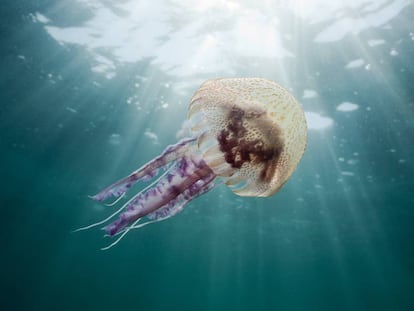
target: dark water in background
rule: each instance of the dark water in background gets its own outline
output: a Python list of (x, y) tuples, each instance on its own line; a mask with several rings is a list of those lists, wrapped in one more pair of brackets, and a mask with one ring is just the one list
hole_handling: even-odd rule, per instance
[[(348, 34), (340, 40), (318, 43), (314, 36), (329, 22), (313, 24), (286, 12), (281, 21), (292, 28), (292, 39), (284, 42), (295, 57), (277, 59), (240, 55), (225, 55), (231, 62), (231, 67), (221, 67), (216, 71), (175, 73), (149, 56), (136, 61), (123, 62), (113, 58), (113, 66), (92, 70), (97, 54), (112, 58), (111, 48), (57, 41), (45, 28), (48, 24), (63, 28), (84, 24), (93, 13), (86, 1), (3, 1), (1, 9), (0, 144), (2, 182), (1, 271), (0, 310), (310, 310), (414, 310), (414, 180), (414, 87), (414, 46), (414, 6), (403, 1), (385, 1), (382, 7), (396, 3), (407, 3), (401, 11), (388, 21), (353, 34)], [(185, 117), (188, 99), (203, 79), (224, 76), (262, 76), (279, 82), (290, 88), (307, 111), (316, 112), (334, 122), (322, 129), (310, 128), (308, 148), (298, 169), (278, 195), (265, 199), (239, 198), (222, 186), (194, 201), (180, 214), (169, 220), (132, 232), (114, 248), (105, 252), (98, 250), (109, 243), (97, 229), (72, 235), (71, 230), (105, 217), (109, 213), (86, 197), (162, 152), (163, 147), (177, 140), (175, 135)], [(177, 29), (191, 19), (185, 12), (171, 9), (171, 21)], [(206, 22), (216, 26), (199, 31), (215, 34), (217, 21), (227, 18), (212, 14)], [(340, 11), (363, 20), (363, 5)], [(341, 101), (359, 104), (355, 111), (336, 110)], [(101, 1), (102, 5), (122, 16), (112, 1)], [(357, 68), (345, 68), (354, 59), (363, 59), (365, 63)], [(180, 57), (179, 40), (170, 55), (173, 60)], [(180, 93), (173, 87), (185, 82), (192, 84)], [(316, 90), (318, 97), (302, 96), (305, 89)], [(377, 45), (369, 47), (367, 40), (383, 40)], [(36, 11), (51, 20), (42, 22)], [(339, 13), (330, 23), (341, 18)], [(215, 55), (213, 47), (207, 55)]]

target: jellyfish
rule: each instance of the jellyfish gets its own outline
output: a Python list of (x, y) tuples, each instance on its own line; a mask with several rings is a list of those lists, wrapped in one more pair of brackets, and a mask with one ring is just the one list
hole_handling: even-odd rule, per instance
[[(287, 90), (276, 83), (262, 78), (221, 78), (205, 81), (192, 97), (188, 110), (189, 136), (168, 147), (158, 156), (124, 178), (110, 185), (90, 198), (102, 203), (110, 198), (115, 198), (115, 202), (106, 205), (115, 205), (135, 183), (160, 176), (146, 188), (133, 196), (116, 212), (102, 221), (78, 230), (82, 230), (104, 224), (103, 230), (110, 236), (121, 235), (108, 248), (116, 244), (129, 231), (151, 223), (167, 219), (180, 212), (192, 200), (221, 184), (228, 186), (238, 196), (268, 197), (276, 193), (288, 179), (296, 168), (304, 152), (307, 142), (307, 128), (304, 113), (297, 101)], [(118, 219), (110, 221), (118, 215)]]

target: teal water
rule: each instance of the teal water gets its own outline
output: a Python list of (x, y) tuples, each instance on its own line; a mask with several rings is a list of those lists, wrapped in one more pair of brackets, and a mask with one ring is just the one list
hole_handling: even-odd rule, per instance
[[(0, 141), (2, 184), (2, 213), (0, 310), (413, 310), (414, 274), (414, 141), (414, 30), (413, 26), (414, 8), (411, 1), (354, 1), (347, 4), (313, 0), (299, 6), (300, 1), (249, 2), (203, 1), (6, 1), (1, 6)], [(168, 145), (177, 141), (176, 135), (186, 117), (187, 103), (203, 80), (222, 77), (259, 76), (276, 81), (290, 89), (304, 107), (309, 123), (308, 148), (296, 172), (278, 194), (269, 198), (241, 198), (222, 186), (190, 203), (183, 212), (168, 220), (129, 233), (119, 244), (107, 251), (99, 250), (111, 242), (99, 229), (75, 233), (71, 230), (107, 217), (113, 209), (95, 203), (87, 197), (156, 156)]]

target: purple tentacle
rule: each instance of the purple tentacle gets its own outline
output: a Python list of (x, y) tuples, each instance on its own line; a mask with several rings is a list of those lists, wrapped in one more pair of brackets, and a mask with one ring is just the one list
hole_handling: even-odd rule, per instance
[(111, 237), (130, 225), (140, 218), (146, 216), (151, 220), (170, 217), (182, 210), (187, 203), (199, 195), (206, 192), (212, 188), (212, 182), (216, 176), (201, 158), (191, 157), (183, 157), (176, 163), (175, 167), (158, 182), (156, 186), (144, 192), (139, 194), (127, 205), (125, 210), (116, 221), (103, 228)]
[(199, 180), (193, 184), (180, 195), (166, 205), (161, 207), (153, 212), (146, 215), (150, 220), (154, 220), (165, 219), (173, 216), (182, 211), (187, 204), (192, 200), (201, 195), (207, 192), (213, 188), (214, 184), (212, 183), (216, 176), (213, 173)]
[(97, 201), (103, 201), (111, 196), (118, 197), (124, 193), (134, 184), (138, 181), (145, 179), (149, 179), (157, 175), (158, 169), (163, 167), (167, 165), (168, 163), (178, 159), (188, 150), (188, 146), (194, 142), (198, 138), (187, 138), (183, 139), (176, 144), (168, 146), (160, 155), (126, 177), (112, 184), (101, 191), (97, 194), (90, 197)]

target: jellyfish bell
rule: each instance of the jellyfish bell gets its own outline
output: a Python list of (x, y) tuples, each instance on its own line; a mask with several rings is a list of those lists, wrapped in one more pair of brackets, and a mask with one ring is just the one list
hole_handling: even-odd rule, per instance
[[(150, 185), (123, 204), (119, 210), (104, 220), (77, 230), (83, 230), (106, 223), (120, 213), (118, 219), (110, 223), (103, 228), (109, 236), (120, 235), (118, 239), (106, 248), (113, 246), (131, 229), (139, 228), (150, 223), (166, 219), (178, 213), (193, 199), (222, 183), (230, 187), (235, 194), (242, 196), (266, 197), (275, 194), (289, 178), (298, 164), (306, 148), (307, 134), (306, 120), (302, 108), (290, 93), (275, 82), (259, 78), (209, 79), (196, 91), (191, 100), (188, 112), (191, 136), (167, 147), (160, 155), (126, 177), (109, 186), (90, 198), (101, 202), (113, 197), (118, 199), (111, 205), (116, 204), (133, 184), (139, 181), (155, 177), (160, 169), (165, 169), (164, 173)], [(140, 223), (145, 218), (146, 222)]]
[(274, 82), (265, 79), (255, 78), (235, 78), (210, 80), (204, 83), (192, 98), (189, 109), (189, 119), (197, 120), (194, 130), (199, 133), (198, 145), (205, 161), (217, 176), (228, 177), (224, 182), (231, 187), (235, 194), (242, 196), (269, 196), (277, 192), (292, 174), (303, 155), (306, 146), (307, 134), (306, 120), (302, 109), (293, 96), (285, 89)]

